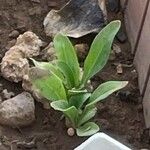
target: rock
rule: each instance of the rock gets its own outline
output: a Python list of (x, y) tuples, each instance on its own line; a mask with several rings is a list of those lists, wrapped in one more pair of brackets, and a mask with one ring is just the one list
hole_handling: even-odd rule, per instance
[(122, 64), (118, 64), (116, 68), (118, 74), (122, 74), (123, 72)]
[(39, 38), (39, 37), (32, 32), (28, 31), (18, 37), (17, 40), (16, 44), (8, 50), (5, 54), (5, 55), (2, 60), (1, 65), (1, 70), (2, 76), (6, 79), (11, 81), (16, 82), (22, 81), (24, 75), (28, 74), (29, 64), (27, 58), (30, 58), (34, 56), (38, 56), (40, 52), (40, 47), (41, 47), (43, 43)]
[(84, 60), (85, 59), (89, 49), (89, 46), (86, 44), (76, 44), (75, 47), (78, 57), (79, 58), (82, 60)]
[(115, 52), (112, 50), (110, 54), (109, 59), (110, 61), (114, 61), (116, 58)]
[(19, 36), (19, 32), (17, 30), (13, 30), (9, 35), (10, 38), (17, 38)]
[(29, 14), (30, 16), (41, 15), (42, 11), (40, 7), (35, 7), (30, 9), (29, 10)]
[(119, 91), (117, 94), (118, 97), (119, 95), (120, 100), (128, 102), (126, 101), (130, 101), (131, 97), (131, 95), (132, 95), (130, 91)]
[(73, 135), (74, 137), (75, 132), (76, 131), (72, 128), (68, 128), (67, 133), (68, 135), (72, 137)]
[(93, 32), (98, 32), (103, 28), (106, 23), (106, 17), (105, 19), (106, 13), (106, 9), (105, 0), (98, 0), (100, 1), (94, 0), (70, 0), (68, 3), (59, 10), (51, 10), (47, 15), (44, 20), (44, 26), (46, 35), (49, 36), (53, 37), (54, 36), (58, 33), (61, 32), (61, 33), (65, 33), (65, 35), (76, 38), (86, 35)]
[(123, 30), (122, 27), (121, 27), (119, 31), (116, 36), (116, 37), (120, 43), (125, 43), (127, 40), (127, 36)]
[(30, 80), (28, 75), (25, 75), (22, 82), (22, 86), (24, 90), (29, 92), (32, 93), (32, 94), (36, 101), (37, 101), (43, 104), (43, 108), (46, 109), (50, 109), (50, 105), (48, 100), (47, 102), (47, 98), (46, 100), (40, 93), (38, 89), (35, 89), (35, 88), (32, 84)]
[(24, 92), (12, 98), (5, 101), (0, 104), (0, 124), (5, 125), (12, 127), (20, 127), (30, 125), (35, 119), (35, 109), (34, 100), (29, 93), (25, 92)]
[(31, 1), (36, 3), (40, 3), (40, 0), (31, 0)]
[(3, 99), (7, 99), (6, 100), (11, 98), (16, 95), (12, 92), (8, 92), (7, 88), (6, 90), (5, 88), (2, 92)]
[(143, 112), (143, 105), (141, 103), (137, 108), (138, 112), (141, 112), (139, 113)]
[(117, 12), (115, 13), (119, 12), (121, 6), (120, 5), (120, 0), (108, 0), (108, 9), (113, 12)]
[(16, 44), (16, 40), (14, 39), (12, 40), (7, 43), (6, 50), (8, 50)]
[(44, 46), (43, 45), (43, 43), (36, 34), (30, 31), (28, 31), (18, 37), (17, 39), (16, 46), (20, 46), (22, 47), (20, 51), (25, 55), (25, 58), (30, 58), (34, 56), (38, 56), (40, 51), (40, 47)]
[(44, 109), (50, 109), (50, 105), (48, 100), (47, 102), (47, 99), (44, 98), (40, 93), (38, 89), (35, 89), (35, 88), (32, 84), (30, 80), (28, 75), (25, 75), (22, 82), (22, 86), (24, 90), (29, 92), (32, 93), (32, 94), (36, 101), (37, 101), (43, 104)]
[(122, 51), (119, 45), (115, 44), (113, 44), (113, 50), (116, 54), (120, 54)]
[(52, 60), (56, 59), (56, 54), (53, 44), (53, 42), (49, 42), (51, 43), (43, 50), (42, 51), (42, 59), (49, 61), (54, 61)]

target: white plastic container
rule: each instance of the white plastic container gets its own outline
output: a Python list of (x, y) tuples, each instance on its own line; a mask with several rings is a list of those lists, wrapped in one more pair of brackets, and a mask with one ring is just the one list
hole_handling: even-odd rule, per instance
[(103, 133), (98, 133), (92, 136), (87, 140), (84, 142), (78, 147), (73, 150), (132, 150), (119, 142), (115, 140), (109, 136)]

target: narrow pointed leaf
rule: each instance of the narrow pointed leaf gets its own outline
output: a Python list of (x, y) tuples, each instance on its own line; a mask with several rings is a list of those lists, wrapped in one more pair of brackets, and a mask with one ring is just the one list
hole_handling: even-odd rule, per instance
[(66, 63), (59, 61), (58, 60), (57, 65), (63, 74), (66, 80), (67, 86), (70, 90), (71, 89), (76, 86), (75, 83), (74, 73), (73, 73), (71, 69)]
[(76, 129), (77, 135), (82, 137), (85, 136), (89, 136), (94, 134), (98, 132), (99, 130), (99, 126), (93, 122), (89, 122), (80, 127)]
[(82, 84), (85, 85), (88, 80), (102, 69), (105, 65), (109, 57), (109, 56), (111, 49), (112, 44), (115, 36), (117, 33), (119, 29), (121, 24), (120, 21), (112, 21), (112, 22), (108, 24), (105, 28), (102, 29), (98, 35), (97, 35), (92, 44), (88, 55), (85, 61), (84, 66), (84, 73), (82, 79)]
[(74, 127), (76, 126), (78, 117), (78, 110), (73, 106), (69, 107), (69, 105), (67, 101), (59, 100), (60, 101), (56, 101), (51, 103), (51, 107), (55, 109), (56, 110), (63, 112), (66, 117), (70, 120)]
[(38, 89), (42, 96), (51, 101), (61, 100), (60, 99), (66, 100), (66, 95), (64, 87), (62, 81), (53, 73), (47, 70), (42, 69), (34, 67), (30, 69), (29, 73), (29, 77), (32, 83), (36, 89)]
[(75, 50), (69, 39), (65, 35), (58, 33), (60, 34), (57, 34), (54, 38), (54, 46), (56, 51), (56, 55), (57, 55), (59, 61), (61, 61), (65, 63), (69, 66), (73, 73), (73, 77), (75, 81), (76, 86), (80, 85), (79, 84), (80, 70), (78, 61), (77, 56), (75, 52)]
[(82, 107), (83, 105), (88, 99), (91, 95), (90, 93), (80, 93), (82, 94), (77, 94), (72, 96), (69, 101), (69, 105), (72, 106), (74, 106), (78, 109)]
[(127, 81), (109, 81), (107, 82), (102, 84), (94, 91), (89, 100), (89, 105), (94, 104), (95, 104), (101, 100), (105, 99), (106, 98), (114, 92), (121, 89), (125, 87), (128, 83)]

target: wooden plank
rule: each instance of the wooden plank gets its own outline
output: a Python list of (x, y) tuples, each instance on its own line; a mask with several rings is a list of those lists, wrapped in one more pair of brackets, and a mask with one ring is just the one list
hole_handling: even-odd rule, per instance
[(139, 79), (139, 85), (141, 94), (145, 93), (144, 92), (144, 87), (146, 83), (146, 81), (145, 83), (148, 73), (148, 72), (150, 61), (150, 5), (149, 8), (148, 8), (146, 17), (143, 28), (139, 42), (137, 50), (135, 57), (135, 62), (134, 60), (139, 76), (138, 81)]
[(147, 87), (143, 101), (143, 108), (144, 112), (145, 122), (147, 128), (150, 128), (150, 77), (147, 85)]
[(129, 40), (131, 44), (132, 50), (133, 53), (135, 48), (135, 47), (137, 39), (138, 39), (138, 37), (141, 26), (143, 18), (143, 17), (145, 10), (147, 2), (147, 0), (128, 0), (128, 4), (125, 14), (126, 29), (127, 31)]

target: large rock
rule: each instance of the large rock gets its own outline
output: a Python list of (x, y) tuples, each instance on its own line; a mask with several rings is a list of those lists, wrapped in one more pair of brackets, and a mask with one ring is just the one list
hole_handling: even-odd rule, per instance
[(28, 74), (29, 64), (27, 58), (31, 58), (34, 56), (38, 56), (40, 52), (40, 48), (43, 44), (43, 43), (35, 33), (28, 31), (18, 37), (15, 45), (8, 50), (5, 54), (5, 55), (2, 60), (1, 65), (1, 71), (4, 78), (13, 82), (18, 82), (23, 80), (24, 75)]
[(34, 100), (29, 93), (25, 92), (24, 92), (12, 98), (5, 101), (0, 104), (0, 124), (5, 125), (12, 126), (10, 127), (15, 127), (26, 126), (32, 123), (35, 119), (35, 109)]
[(107, 18), (106, 9), (105, 0), (70, 0), (64, 7), (59, 10), (52, 10), (49, 12), (44, 20), (44, 25), (45, 31), (47, 36), (55, 36), (57, 33), (62, 32), (60, 33), (65, 33), (65, 35), (76, 38), (86, 35), (93, 32), (97, 32), (101, 30), (104, 26), (106, 22), (106, 16)]

